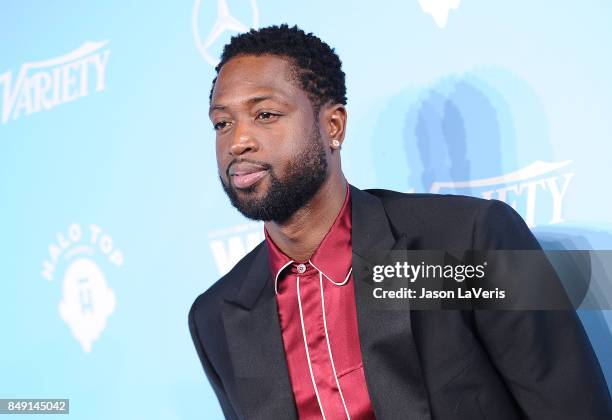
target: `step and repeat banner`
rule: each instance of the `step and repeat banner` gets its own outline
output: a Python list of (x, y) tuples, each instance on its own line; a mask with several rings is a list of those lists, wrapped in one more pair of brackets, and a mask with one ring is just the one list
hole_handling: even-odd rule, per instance
[[(86, 1), (2, 1), (0, 17), (0, 398), (69, 398), (72, 419), (180, 419), (223, 418), (192, 344), (186, 318), (192, 301), (263, 238), (262, 225), (242, 218), (228, 203), (216, 175), (214, 131), (208, 117), (208, 96), (220, 50), (233, 34), (253, 28), (288, 22), (314, 33), (335, 48), (342, 60), (348, 84), (348, 134), (341, 154), (347, 179), (357, 187), (468, 195), (505, 201), (520, 213), (546, 249), (612, 250), (612, 202), (608, 186), (612, 177), (612, 54), (612, 3), (596, 0), (577, 2), (531, 1), (495, 2), (480, 0), (402, 0), (375, 2), (293, 2), (272, 0)], [(612, 376), (611, 312), (584, 310), (579, 312), (610, 383)]]

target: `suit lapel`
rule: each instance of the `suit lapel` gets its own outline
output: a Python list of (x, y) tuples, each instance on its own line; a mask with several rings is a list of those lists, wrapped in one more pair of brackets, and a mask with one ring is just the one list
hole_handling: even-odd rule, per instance
[(223, 304), (222, 315), (227, 338), (228, 349), (236, 382), (237, 393), (245, 410), (244, 417), (251, 419), (271, 419), (276, 418), (293, 419), (297, 417), (294, 399), (287, 369), (276, 302), (268, 265), (267, 247), (262, 243), (236, 296), (228, 296)]
[(396, 310), (384, 308), (382, 302), (379, 308), (372, 304), (372, 291), (377, 286), (372, 279), (372, 252), (380, 253), (395, 250), (407, 250), (408, 238), (403, 236), (396, 240), (389, 224), (383, 205), (378, 198), (351, 186), (353, 267), (359, 336), (365, 375), (369, 394), (377, 419), (431, 419), (427, 392), (424, 384), (419, 357), (412, 332), (410, 312), (408, 308)]

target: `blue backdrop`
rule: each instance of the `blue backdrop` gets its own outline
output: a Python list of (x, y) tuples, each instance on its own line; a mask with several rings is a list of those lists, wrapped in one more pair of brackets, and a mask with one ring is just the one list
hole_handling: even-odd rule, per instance
[[(463, 194), (505, 200), (519, 211), (546, 247), (612, 250), (612, 201), (605, 186), (611, 178), (612, 40), (612, 3), (601, 0), (574, 2), (539, 1), (427, 0), (356, 2), (245, 0), (184, 0), (169, 2), (121, 1), (89, 2), (26, 0), (2, 3), (0, 27), (0, 398), (70, 398), (72, 419), (182, 419), (221, 418), (221, 410), (200, 366), (187, 329), (187, 314), (192, 301), (263, 237), (261, 224), (247, 221), (229, 205), (216, 177), (214, 133), (207, 115), (208, 95), (216, 61), (222, 46), (232, 34), (254, 27), (287, 22), (313, 32), (334, 47), (342, 58), (348, 86), (348, 132), (341, 156), (348, 181), (361, 188), (378, 187), (406, 191)], [(612, 376), (611, 311), (581, 311), (581, 315), (610, 383)]]

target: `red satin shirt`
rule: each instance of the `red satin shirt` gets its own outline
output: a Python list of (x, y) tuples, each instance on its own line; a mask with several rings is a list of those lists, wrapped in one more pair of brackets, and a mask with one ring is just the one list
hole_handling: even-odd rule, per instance
[(277, 304), (287, 365), (298, 412), (300, 419), (345, 419), (362, 420), (375, 418), (367, 389), (362, 362), (357, 323), (354, 289), (354, 281), (351, 269), (352, 259), (351, 234), (351, 207), (348, 186), (345, 201), (333, 225), (310, 259), (302, 263), (293, 261), (280, 250), (265, 231), (266, 243), (268, 247), (271, 272), (275, 278), (275, 285)]

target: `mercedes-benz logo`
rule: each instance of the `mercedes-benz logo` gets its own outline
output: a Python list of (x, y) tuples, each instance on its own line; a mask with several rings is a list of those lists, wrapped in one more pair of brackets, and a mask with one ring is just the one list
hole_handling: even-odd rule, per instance
[[(201, 4), (201, 0), (196, 0), (194, 6), (192, 18), (192, 28), (195, 44), (199, 52), (206, 61), (213, 66), (217, 65), (219, 60), (211, 55), (208, 51), (210, 47), (225, 31), (242, 32), (248, 31), (249, 27), (241, 22), (230, 14), (229, 8), (226, 0), (217, 0), (217, 18), (210, 31), (203, 42), (201, 38), (198, 27)], [(259, 23), (258, 8), (257, 10), (256, 0), (249, 0), (250, 2), (252, 17), (252, 28), (257, 28)]]

